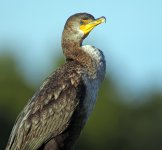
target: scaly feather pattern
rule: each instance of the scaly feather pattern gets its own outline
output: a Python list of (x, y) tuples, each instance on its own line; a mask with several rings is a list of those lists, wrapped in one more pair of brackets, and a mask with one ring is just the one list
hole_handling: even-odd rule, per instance
[(76, 108), (81, 100), (80, 98), (84, 95), (78, 93), (80, 88), (84, 86), (83, 82), (82, 82), (80, 66), (75, 62), (71, 62), (66, 64), (62, 67), (54, 72), (43, 84), (33, 97), (26, 106), (22, 112), (19, 116), (16, 122), (14, 127), (6, 150), (26, 150), (28, 149), (33, 150), (37, 149), (44, 143), (53, 137), (55, 137), (65, 131), (69, 125), (72, 117)]

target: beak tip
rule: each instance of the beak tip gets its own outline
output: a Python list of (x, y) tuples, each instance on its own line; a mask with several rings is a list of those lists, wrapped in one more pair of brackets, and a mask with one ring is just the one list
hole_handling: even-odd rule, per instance
[(104, 23), (106, 23), (106, 17), (102, 16), (101, 18), (102, 18)]

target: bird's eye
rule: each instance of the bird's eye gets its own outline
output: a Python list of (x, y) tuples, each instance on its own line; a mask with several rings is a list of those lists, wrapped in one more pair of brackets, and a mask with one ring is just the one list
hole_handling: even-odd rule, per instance
[(80, 23), (82, 25), (85, 23), (81, 20)]
[(89, 23), (91, 21), (88, 19), (82, 19), (80, 22), (81, 26), (82, 25)]

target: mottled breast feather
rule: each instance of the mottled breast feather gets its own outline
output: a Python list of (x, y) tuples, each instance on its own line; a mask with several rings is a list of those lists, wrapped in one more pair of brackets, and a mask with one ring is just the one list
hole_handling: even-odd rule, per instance
[(84, 96), (80, 89), (80, 88), (84, 88), (84, 84), (81, 77), (81, 67), (76, 62), (72, 61), (67, 63), (60, 68), (55, 71), (43, 84), (38, 90), (28, 103), (24, 109), (20, 114), (17, 119), (11, 134), (6, 150), (29, 150), (27, 149), (33, 150), (38, 149), (42, 144), (65, 131), (69, 125), (72, 117), (77, 107), (82, 100), (81, 100)]

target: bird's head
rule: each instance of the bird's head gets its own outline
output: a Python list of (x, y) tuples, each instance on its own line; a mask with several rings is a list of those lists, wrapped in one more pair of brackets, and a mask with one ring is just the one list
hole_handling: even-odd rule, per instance
[(76, 14), (75, 14), (69, 17), (65, 24), (62, 38), (62, 42), (66, 41), (75, 43), (76, 42), (81, 45), (84, 38), (88, 37), (87, 36), (94, 28), (95, 27), (100, 24), (106, 21), (106, 19), (105, 17), (101, 17), (96, 19), (90, 14), (86, 13), (78, 13)]

